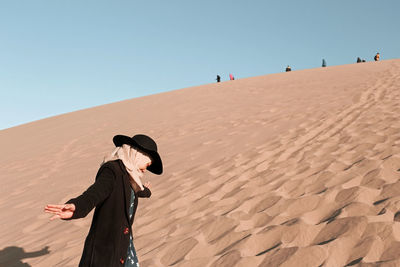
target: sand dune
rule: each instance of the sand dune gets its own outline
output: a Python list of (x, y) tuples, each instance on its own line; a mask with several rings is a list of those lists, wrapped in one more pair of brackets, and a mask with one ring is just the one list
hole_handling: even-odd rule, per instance
[(73, 221), (49, 221), (49, 216), (42, 211), (46, 203), (61, 203), (79, 194), (91, 184), (103, 157), (113, 149), (112, 135), (145, 133), (157, 140), (164, 163), (165, 174), (159, 177), (148, 173), (145, 180), (152, 181), (152, 198), (141, 200), (133, 228), (136, 249), (142, 266), (378, 266), (400, 266), (400, 87), (400, 60), (381, 61), (275, 74), (184, 89), (120, 102), (61, 115), (0, 131), (1, 160), (0, 214), (0, 266), (10, 266), (23, 262), (33, 266), (77, 266), (91, 219), (92, 213), (85, 219)]

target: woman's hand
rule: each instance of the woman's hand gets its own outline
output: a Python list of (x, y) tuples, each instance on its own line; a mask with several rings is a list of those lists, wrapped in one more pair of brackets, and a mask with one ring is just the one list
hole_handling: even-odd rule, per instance
[(54, 216), (49, 219), (52, 220), (53, 220), (57, 218), (64, 219), (68, 219), (72, 217), (75, 210), (75, 205), (73, 204), (60, 204), (56, 205), (52, 204), (49, 204), (45, 206), (44, 212), (48, 213), (55, 214)]
[(151, 187), (151, 183), (149, 182), (147, 182), (143, 185), (146, 187), (150, 189)]

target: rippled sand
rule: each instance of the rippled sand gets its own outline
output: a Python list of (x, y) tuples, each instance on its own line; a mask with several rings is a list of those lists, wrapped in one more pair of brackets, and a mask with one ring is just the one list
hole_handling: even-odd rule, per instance
[(146, 180), (151, 181), (153, 196), (149, 199), (141, 199), (133, 228), (136, 249), (142, 266), (344, 266), (349, 265), (368, 266), (400, 266), (400, 60), (382, 61), (282, 73), (190, 88), (120, 102), (62, 115), (0, 131), (1, 157), (0, 218), (0, 263), (10, 266), (21, 261), (34, 266), (77, 266), (90, 224), (92, 213), (85, 219), (73, 221), (49, 221), (49, 216), (41, 211), (46, 203), (61, 203), (85, 190), (92, 183), (102, 158), (113, 149), (112, 135), (143, 133), (150, 135), (157, 141), (165, 166), (165, 174), (161, 176), (147, 175)]

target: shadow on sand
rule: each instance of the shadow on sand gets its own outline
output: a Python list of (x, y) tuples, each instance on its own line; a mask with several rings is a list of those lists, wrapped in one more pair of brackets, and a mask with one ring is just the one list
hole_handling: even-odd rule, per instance
[(10, 246), (0, 250), (0, 267), (30, 267), (31, 265), (22, 262), (22, 259), (37, 257), (49, 254), (48, 246), (47, 246), (42, 249), (38, 251), (32, 252), (25, 252), (23, 248), (18, 247), (14, 246)]

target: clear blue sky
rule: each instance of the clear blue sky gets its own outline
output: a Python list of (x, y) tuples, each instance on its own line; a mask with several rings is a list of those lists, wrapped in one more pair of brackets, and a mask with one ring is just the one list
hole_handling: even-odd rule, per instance
[(371, 0), (309, 1), (288, 0), (284, 1), (205, 0), (199, 1), (178, 0), (141, 1), (39, 0), (0, 0), (0, 129), (6, 128), (47, 117), (80, 109), (140, 96), (215, 82), (217, 73), (226, 81), (230, 72), (237, 78), (251, 77), (283, 71), (288, 63), (295, 70), (319, 67), (323, 57), (329, 66), (353, 63), (357, 56), (371, 60), (376, 52), (380, 52), (382, 59), (400, 58), (399, 10), (400, 0), (375, 1)]

